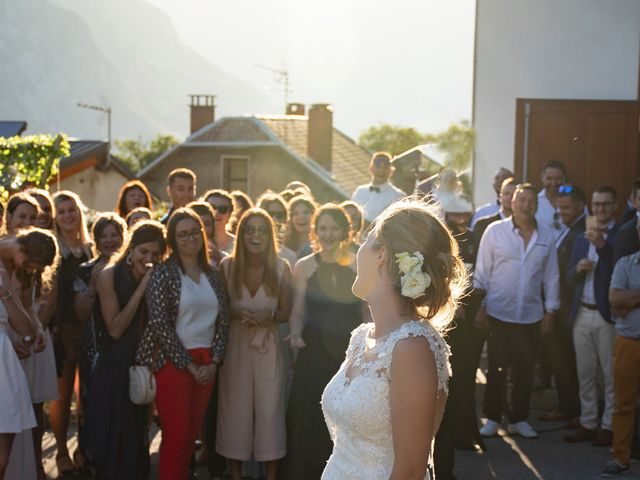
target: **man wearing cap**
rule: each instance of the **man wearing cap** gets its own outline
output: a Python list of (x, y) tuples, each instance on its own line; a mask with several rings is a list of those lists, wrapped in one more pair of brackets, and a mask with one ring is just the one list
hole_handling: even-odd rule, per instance
[(370, 223), (392, 203), (397, 200), (405, 196), (404, 192), (389, 182), (389, 178), (393, 170), (391, 163), (391, 155), (386, 152), (377, 152), (373, 154), (372, 159), (369, 165), (369, 171), (371, 175), (371, 183), (357, 187), (350, 199), (361, 206), (364, 212), (366, 221)]

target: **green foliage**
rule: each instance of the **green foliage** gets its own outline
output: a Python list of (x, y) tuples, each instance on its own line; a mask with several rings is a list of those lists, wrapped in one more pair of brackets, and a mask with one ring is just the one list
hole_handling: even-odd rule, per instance
[(380, 124), (363, 131), (359, 138), (359, 145), (371, 151), (388, 151), (393, 155), (397, 155), (419, 145), (429, 143), (437, 144), (439, 149), (449, 154), (449, 160), (446, 166), (451, 166), (459, 172), (469, 167), (473, 153), (475, 138), (475, 133), (468, 120), (462, 120), (457, 123), (453, 123), (444, 131), (434, 134), (422, 134), (414, 128), (397, 126), (388, 124)]
[(8, 138), (0, 137), (0, 197), (5, 199), (12, 193), (30, 186), (36, 186), (42, 188), (46, 188), (48, 181), (58, 173), (60, 159), (69, 155), (70, 147), (65, 135), (30, 135), (21, 137), (17, 136)]
[(180, 142), (177, 138), (172, 135), (166, 135), (160, 134), (146, 143), (140, 139), (136, 140), (115, 140), (115, 146), (117, 150), (116, 156), (124, 162), (133, 172), (137, 172), (150, 163), (163, 153)]
[(448, 153), (449, 157), (448, 167), (449, 165), (459, 172), (467, 169), (470, 165), (474, 149), (475, 133), (468, 120), (461, 120), (460, 122), (451, 124), (447, 130), (436, 134), (429, 134), (425, 135), (425, 141), (429, 143), (436, 143), (439, 149)]
[(381, 124), (371, 127), (361, 133), (358, 144), (371, 152), (380, 151), (387, 151), (393, 155), (397, 155), (425, 142), (422, 134), (413, 128), (387, 124)]

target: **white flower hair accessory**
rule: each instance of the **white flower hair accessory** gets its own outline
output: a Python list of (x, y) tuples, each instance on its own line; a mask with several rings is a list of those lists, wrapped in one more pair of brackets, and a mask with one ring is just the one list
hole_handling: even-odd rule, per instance
[(431, 278), (427, 273), (422, 271), (424, 260), (423, 254), (417, 251), (411, 255), (407, 252), (402, 252), (395, 255), (400, 272), (401, 288), (401, 294), (406, 297), (416, 299), (424, 295), (431, 284)]

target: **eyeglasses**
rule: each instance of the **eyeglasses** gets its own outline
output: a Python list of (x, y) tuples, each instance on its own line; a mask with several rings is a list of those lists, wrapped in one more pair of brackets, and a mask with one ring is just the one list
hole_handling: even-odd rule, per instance
[(570, 185), (561, 185), (559, 188), (559, 193), (565, 194), (569, 194), (574, 191), (574, 186)]
[(252, 236), (255, 234), (261, 235), (268, 235), (269, 231), (270, 230), (264, 227), (258, 227), (258, 228), (251, 226), (244, 226), (243, 228), (243, 232), (245, 235)]
[(182, 242), (186, 242), (189, 240), (196, 240), (201, 238), (202, 237), (202, 233), (200, 229), (195, 229), (189, 232), (183, 231), (177, 233), (176, 236), (177, 239)]
[(226, 205), (219, 205), (221, 206), (212, 205), (212, 206), (216, 211), (222, 215), (229, 213), (231, 211), (231, 207)]

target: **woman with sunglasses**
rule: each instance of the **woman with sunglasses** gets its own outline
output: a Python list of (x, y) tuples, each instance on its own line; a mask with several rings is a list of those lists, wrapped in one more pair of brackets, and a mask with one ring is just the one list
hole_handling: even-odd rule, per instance
[(208, 249), (212, 267), (218, 268), (222, 260), (227, 254), (219, 250), (215, 240), (215, 219), (216, 213), (210, 203), (202, 201), (195, 201), (187, 205), (187, 208), (190, 208), (198, 214), (203, 224), (207, 238)]
[[(25, 376), (24, 365), (21, 366), (9, 336), (17, 336), (35, 352), (44, 346), (43, 329), (36, 315), (37, 308), (23, 305), (22, 297), (26, 296), (34, 305), (41, 297), (42, 291), (47, 288), (51, 272), (45, 269), (54, 263), (57, 255), (57, 246), (55, 238), (51, 233), (41, 229), (27, 228), (16, 232), (15, 236), (6, 237), (0, 241), (0, 386), (0, 412), (0, 478), (37, 478), (38, 471), (33, 451), (31, 434), (23, 435), (16, 441), (16, 435), (34, 428), (37, 424), (32, 407), (32, 396)], [(21, 451), (12, 452), (15, 448)], [(43, 474), (41, 465), (39, 471)]]
[(283, 198), (278, 194), (268, 191), (259, 197), (257, 201), (257, 207), (261, 208), (267, 212), (274, 222), (276, 229), (276, 236), (278, 244), (279, 252), (280, 257), (284, 258), (288, 262), (291, 269), (295, 266), (297, 259), (296, 253), (292, 250), (284, 245), (283, 238), (289, 218), (289, 213), (287, 205)]
[(299, 259), (308, 255), (312, 252), (310, 240), (311, 221), (317, 207), (313, 200), (305, 196), (293, 197), (289, 205), (289, 221), (283, 244), (294, 251)]
[[(52, 332), (55, 336), (54, 347), (58, 377), (59, 398), (51, 402), (49, 408), (49, 417), (57, 446), (56, 463), (60, 476), (73, 478), (77, 475), (76, 466), (70, 457), (67, 447), (67, 436), (70, 417), (71, 400), (80, 351), (80, 342), (84, 328), (81, 320), (77, 317), (74, 306), (75, 293), (74, 284), (80, 266), (91, 258), (91, 243), (84, 216), (85, 207), (79, 197), (71, 191), (64, 190), (55, 193), (53, 199), (55, 212), (54, 219), (54, 229), (58, 242), (61, 258), (56, 276), (57, 293), (56, 310)], [(80, 450), (76, 450), (76, 461), (81, 464)]]
[(230, 194), (233, 199), (233, 214), (229, 222), (228, 229), (233, 235), (236, 235), (239, 222), (246, 211), (254, 207), (253, 201), (251, 199), (247, 194), (239, 190), (233, 190)]
[(290, 270), (286, 262), (278, 257), (274, 223), (263, 209), (249, 209), (239, 222), (239, 235), (233, 255), (224, 260), (221, 267), (230, 296), (231, 317), (230, 340), (227, 350), (227, 364), (220, 372), (220, 392), (216, 441), (216, 451), (229, 459), (232, 480), (241, 480), (241, 462), (253, 460), (266, 463), (267, 480), (276, 480), (277, 460), (285, 456), (286, 450), (285, 419), (285, 372), (280, 350), (277, 324), (287, 322), (290, 314), (292, 291)]
[(233, 197), (227, 191), (219, 189), (206, 191), (202, 198), (212, 206), (215, 211), (215, 216), (214, 220), (215, 228), (215, 232), (214, 237), (219, 250), (228, 254), (233, 252), (235, 241), (235, 236), (228, 231), (228, 224), (234, 210), (233, 203)]
[(102, 478), (106, 480), (144, 479), (148, 477), (149, 467), (147, 428), (148, 407), (133, 404), (129, 398), (129, 368), (133, 363), (137, 347), (147, 316), (144, 300), (145, 292), (154, 265), (162, 259), (166, 249), (163, 225), (153, 221), (143, 221), (138, 223), (128, 235), (128, 240), (125, 248), (115, 261), (110, 261), (99, 277), (97, 289), (103, 323), (106, 332), (89, 386), (85, 428), (86, 450)]
[(156, 403), (162, 427), (162, 439), (159, 464), (160, 480), (186, 479), (195, 441), (200, 430), (218, 368), (223, 361), (228, 337), (229, 311), (227, 296), (221, 276), (211, 267), (207, 249), (207, 239), (200, 217), (190, 208), (178, 208), (168, 220), (167, 240), (171, 253), (168, 259), (153, 269), (146, 292), (148, 319), (136, 356), (136, 363), (149, 366), (155, 374), (157, 385)]

